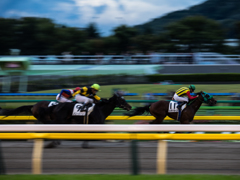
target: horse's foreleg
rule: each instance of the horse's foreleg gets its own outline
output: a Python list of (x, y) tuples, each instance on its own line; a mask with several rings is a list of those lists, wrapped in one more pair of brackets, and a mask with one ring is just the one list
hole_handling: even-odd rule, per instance
[(161, 124), (163, 121), (165, 117), (166, 116), (157, 116), (159, 117), (155, 117), (157, 118), (149, 123), (150, 124)]
[(82, 148), (86, 149), (89, 148), (89, 143), (88, 142), (90, 141), (83, 141), (82, 146)]

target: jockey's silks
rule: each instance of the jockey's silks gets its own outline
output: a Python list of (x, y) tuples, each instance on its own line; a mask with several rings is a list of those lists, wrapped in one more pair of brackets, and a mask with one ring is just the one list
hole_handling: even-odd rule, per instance
[(98, 102), (101, 98), (95, 94), (92, 93), (92, 89), (94, 88), (88, 87), (82, 87), (84, 88), (80, 88), (82, 89), (73, 94), (74, 95), (78, 93), (83, 96), (90, 97), (92, 97), (95, 98)]
[(74, 91), (70, 89), (64, 89), (60, 92), (60, 96), (65, 96), (63, 97), (69, 98), (74, 97), (72, 95)]
[(182, 96), (186, 95), (188, 91), (189, 92), (190, 92), (189, 88), (185, 87), (181, 87), (183, 88), (178, 89), (176, 92), (177, 95), (181, 97)]

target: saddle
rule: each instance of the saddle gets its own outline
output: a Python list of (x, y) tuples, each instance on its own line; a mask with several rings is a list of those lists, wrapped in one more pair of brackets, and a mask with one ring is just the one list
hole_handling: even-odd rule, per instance
[(178, 113), (177, 117), (177, 121), (180, 121), (182, 111), (186, 108), (187, 104), (182, 105), (181, 109), (179, 110), (177, 107), (178, 105), (182, 103), (183, 102), (180, 102), (170, 101), (169, 106), (168, 112), (170, 113), (174, 113), (177, 112)]
[[(183, 103), (182, 102), (170, 101), (169, 104), (168, 112), (171, 113), (178, 112), (178, 108), (177, 107), (179, 103)], [(185, 109), (187, 105), (188, 104), (184, 104), (181, 108), (181, 111)]]

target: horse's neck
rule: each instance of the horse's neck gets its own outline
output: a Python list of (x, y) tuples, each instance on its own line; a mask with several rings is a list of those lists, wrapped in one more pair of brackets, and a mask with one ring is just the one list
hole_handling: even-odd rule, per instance
[(193, 101), (195, 102), (192, 102), (191, 106), (194, 110), (196, 113), (202, 104), (202, 102), (199, 98), (195, 98), (197, 99)]
[(116, 106), (114, 104), (110, 103), (108, 104), (106, 104), (101, 107), (103, 113), (105, 118), (107, 117), (112, 113)]

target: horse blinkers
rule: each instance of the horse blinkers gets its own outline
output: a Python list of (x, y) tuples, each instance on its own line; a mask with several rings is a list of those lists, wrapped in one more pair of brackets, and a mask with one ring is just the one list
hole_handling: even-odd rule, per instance
[(218, 102), (212, 97), (214, 96), (211, 96), (208, 94), (204, 92), (203, 91), (202, 96), (203, 98), (205, 103), (207, 103), (211, 105), (214, 105)]

